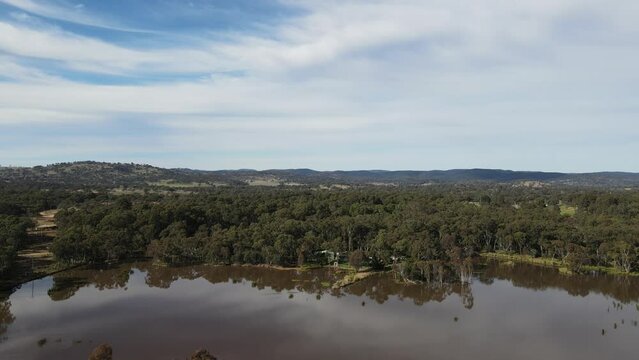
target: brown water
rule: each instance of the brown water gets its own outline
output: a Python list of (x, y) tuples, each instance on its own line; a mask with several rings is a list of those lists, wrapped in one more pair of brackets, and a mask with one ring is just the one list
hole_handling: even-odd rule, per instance
[(339, 276), (327, 269), (302, 272), (251, 267), (213, 267), (201, 266), (177, 268), (155, 267), (148, 263), (135, 263), (104, 270), (73, 270), (27, 284), (0, 302), (0, 359), (85, 359), (92, 348), (105, 341), (113, 345), (115, 359), (182, 359), (202, 346), (222, 360), (239, 359), (611, 359), (639, 359), (639, 279), (605, 276), (564, 276), (554, 270), (524, 265), (508, 266), (491, 263), (477, 270), (471, 286), (451, 285), (431, 286), (398, 284), (390, 274), (380, 274), (341, 290), (331, 290), (327, 285)]

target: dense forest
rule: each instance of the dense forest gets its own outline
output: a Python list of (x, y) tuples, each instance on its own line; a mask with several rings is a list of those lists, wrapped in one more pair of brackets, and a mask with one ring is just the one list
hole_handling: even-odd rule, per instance
[(565, 191), (441, 186), (428, 188), (385, 189), (376, 187), (334, 191), (275, 189), (222, 189), (194, 194), (165, 195), (96, 196), (67, 207), (57, 214), (59, 233), (52, 250), (60, 260), (70, 262), (97, 262), (149, 255), (168, 263), (265, 263), (291, 266), (309, 261), (323, 261), (316, 256), (322, 249), (347, 254), (361, 252), (372, 266), (381, 267), (401, 260), (409, 273), (424, 275), (443, 264), (460, 264), (483, 251), (500, 251), (562, 259), (576, 267), (587, 264), (613, 266), (626, 271), (636, 270), (639, 227), (639, 195), (633, 192)]
[(28, 216), (43, 209), (59, 208), (56, 218), (58, 234), (51, 248), (58, 261), (68, 263), (113, 262), (132, 258), (151, 257), (169, 264), (204, 263), (224, 264), (241, 263), (291, 266), (313, 263), (327, 264), (330, 256), (335, 253), (355, 266), (366, 265), (379, 269), (394, 265), (405, 275), (414, 278), (431, 279), (451, 269), (464, 275), (481, 252), (500, 252), (558, 259), (577, 272), (585, 265), (613, 267), (623, 272), (639, 271), (639, 191), (612, 191), (572, 188), (548, 188), (536, 189), (503, 185), (437, 185), (416, 187), (363, 187), (344, 189), (321, 190), (312, 188), (226, 187), (180, 192), (140, 192), (121, 195), (108, 190), (51, 190), (5, 187), (0, 189), (0, 239), (3, 269), (8, 268), (15, 253), (25, 240), (27, 228), (32, 225)]

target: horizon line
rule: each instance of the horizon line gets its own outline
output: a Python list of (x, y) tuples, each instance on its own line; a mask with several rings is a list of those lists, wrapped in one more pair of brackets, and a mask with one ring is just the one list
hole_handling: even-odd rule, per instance
[(360, 171), (377, 172), (436, 172), (467, 171), (480, 170), (514, 172), (535, 173), (543, 173), (550, 174), (554, 173), (567, 175), (586, 174), (616, 173), (619, 174), (639, 174), (639, 171), (628, 171), (608, 170), (577, 172), (569, 172), (550, 170), (518, 170), (503, 168), (479, 167), (436, 169), (393, 169), (395, 170), (376, 168), (342, 169), (320, 170), (312, 168), (302, 167), (276, 168), (227, 168), (209, 169), (185, 167), (168, 167), (160, 166), (148, 163), (110, 161), (81, 160), (69, 161), (55, 162), (42, 165), (15, 165), (11, 164), (7, 165), (0, 164), (0, 168), (31, 169), (38, 167), (44, 167), (67, 164), (93, 163), (100, 164), (117, 164), (126, 165), (149, 166), (161, 169), (172, 170), (185, 170), (209, 172), (232, 171), (254, 171), (258, 172), (279, 171), (306, 170), (317, 172), (356, 172)]

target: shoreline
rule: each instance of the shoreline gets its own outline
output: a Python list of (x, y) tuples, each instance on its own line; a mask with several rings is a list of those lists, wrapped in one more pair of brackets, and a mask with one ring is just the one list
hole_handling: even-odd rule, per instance
[[(169, 267), (194, 266), (200, 265), (211, 266), (231, 266), (256, 267), (281, 271), (304, 271), (320, 269), (326, 269), (333, 270), (339, 273), (345, 273), (343, 277), (331, 284), (331, 288), (336, 289), (343, 288), (363, 280), (379, 272), (368, 268), (357, 271), (347, 264), (341, 264), (338, 268), (331, 265), (310, 264), (290, 267), (270, 264), (211, 264), (207, 263), (197, 264), (186, 264), (180, 265), (157, 262), (150, 258), (143, 259), (151, 261), (154, 266)], [(0, 293), (10, 292), (30, 282), (65, 271), (74, 269), (91, 264), (64, 264), (50, 259), (51, 263), (36, 270), (32, 269), (16, 269), (16, 273), (9, 274), (9, 279), (0, 282)], [(556, 269), (565, 276), (574, 274), (562, 260), (541, 257), (537, 258), (529, 255), (498, 253), (494, 252), (479, 253), (479, 258), (495, 260), (501, 262), (523, 263)], [(633, 272), (627, 273), (615, 268), (599, 266), (585, 265), (581, 269), (587, 271), (616, 276), (639, 276), (639, 272)], [(142, 260), (138, 259), (130, 259), (117, 263), (125, 263), (131, 261)], [(109, 266), (115, 263), (104, 263)]]
[(8, 274), (9, 279), (0, 282), (0, 293), (11, 293), (15, 290), (28, 283), (37, 280), (62, 272), (78, 268), (87, 265), (85, 264), (79, 264), (67, 265), (60, 267), (63, 264), (57, 263), (53, 263), (51, 267), (43, 271), (31, 272), (22, 272), (15, 277), (15, 282), (12, 276), (17, 274)]
[(151, 262), (152, 266), (166, 267), (203, 266), (210, 266), (219, 267), (228, 266), (255, 267), (280, 271), (305, 271), (321, 269), (335, 270), (338, 273), (346, 273), (342, 278), (330, 285), (331, 288), (338, 289), (351, 285), (379, 272), (366, 267), (356, 272), (349, 264), (341, 264), (338, 268), (331, 265), (310, 264), (299, 266), (285, 267), (287, 266), (268, 264), (215, 264), (211, 263), (191, 264), (170, 264), (158, 261), (155, 261), (151, 258), (133, 258), (118, 262), (95, 264), (88, 263), (72, 264), (66, 264), (53, 260), (45, 267), (34, 271), (23, 269), (14, 269), (15, 273), (8, 274), (8, 279), (0, 282), (0, 293), (10, 293), (24, 285), (32, 281), (44, 278), (62, 272), (85, 266), (96, 265), (103, 265), (110, 266), (143, 260)]
[[(485, 253), (480, 253), (480, 257), (504, 262), (508, 261), (528, 264), (558, 269), (563, 274), (568, 275), (572, 275), (573, 273), (565, 262), (557, 259), (540, 257), (537, 258), (530, 255), (512, 254), (489, 252)], [(582, 270), (617, 276), (639, 276), (639, 272), (625, 272), (613, 267), (609, 267), (590, 265), (583, 265), (581, 268)]]

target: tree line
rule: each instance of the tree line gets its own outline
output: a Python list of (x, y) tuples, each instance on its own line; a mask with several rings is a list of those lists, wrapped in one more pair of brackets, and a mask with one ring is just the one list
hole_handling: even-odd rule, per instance
[(228, 264), (241, 263), (292, 266), (308, 262), (326, 263), (325, 253), (339, 253), (377, 268), (401, 264), (401, 271), (412, 278), (439, 279), (448, 269), (453, 268), (462, 276), (467, 275), (473, 259), (481, 252), (505, 252), (560, 259), (576, 270), (585, 265), (610, 266), (625, 272), (639, 271), (637, 247), (639, 236), (639, 191), (607, 191), (559, 188), (543, 189), (515, 188), (511, 186), (449, 186), (385, 188), (367, 187), (340, 190), (244, 188), (223, 188), (187, 194), (144, 194), (121, 196), (104, 195), (84, 198), (77, 204), (63, 208), (55, 218), (59, 228), (53, 249), (58, 260), (75, 263), (116, 261), (128, 258), (150, 256), (169, 264), (202, 263)]
[(33, 226), (33, 223), (27, 215), (27, 211), (22, 207), (12, 202), (0, 202), (0, 275), (6, 273), (12, 266), (18, 251), (25, 246), (27, 239), (27, 230)]

